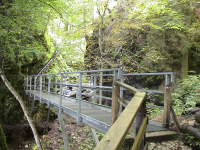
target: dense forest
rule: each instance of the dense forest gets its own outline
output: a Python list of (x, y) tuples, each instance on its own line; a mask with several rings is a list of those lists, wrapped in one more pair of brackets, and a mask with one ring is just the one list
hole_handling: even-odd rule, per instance
[[(53, 55), (55, 59), (45, 71), (45, 73), (52, 73), (82, 70), (108, 69), (123, 66), (125, 72), (131, 73), (150, 72), (176, 72), (176, 82), (172, 96), (172, 103), (175, 107), (176, 112), (179, 113), (183, 107), (188, 108), (195, 105), (200, 88), (199, 81), (200, 65), (200, 3), (196, 0), (92, 0), (23, 0), (0, 0), (0, 66), (4, 74), (19, 95), (21, 95), (25, 103), (30, 103), (24, 92), (24, 76), (37, 74), (40, 70), (48, 61)], [(24, 114), (19, 104), (1, 79), (0, 82), (0, 124), (15, 125), (24, 121)]]

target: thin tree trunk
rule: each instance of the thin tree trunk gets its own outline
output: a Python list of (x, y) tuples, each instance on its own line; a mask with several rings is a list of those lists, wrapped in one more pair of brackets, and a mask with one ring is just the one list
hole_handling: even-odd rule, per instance
[(12, 86), (9, 81), (8, 81), (1, 68), (0, 69), (0, 75), (3, 81), (12, 94), (13, 94), (20, 104), (20, 106), (21, 106), (25, 116), (26, 116), (27, 119), (32, 130), (35, 140), (36, 143), (39, 150), (43, 149), (42, 148), (39, 138), (38, 134), (37, 133), (36, 129), (33, 123), (31, 118), (28, 116), (28, 112), (26, 107), (21, 96), (20, 96)]

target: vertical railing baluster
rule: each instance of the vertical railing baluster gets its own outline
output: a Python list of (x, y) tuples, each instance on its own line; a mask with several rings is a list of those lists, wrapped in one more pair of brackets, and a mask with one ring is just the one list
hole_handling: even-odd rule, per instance
[[(78, 75), (77, 74), (76, 84), (78, 87), (79, 83), (79, 79), (80, 79)], [(77, 87), (76, 94), (76, 95), (77, 100), (79, 96), (79, 92)]]
[(59, 114), (61, 114), (61, 110), (62, 100), (62, 95), (63, 81), (63, 75), (64, 74), (60, 73), (60, 78), (61, 76), (60, 83), (60, 96), (59, 109)]
[(31, 96), (31, 89), (32, 91), (31, 87), (31, 83), (32, 77), (30, 75), (30, 89), (29, 87), (30, 93), (30, 98)]
[(50, 92), (51, 80), (51, 75), (48, 75), (48, 107), (50, 103), (49, 101), (50, 99)]
[(26, 76), (26, 90), (28, 90), (28, 76)]
[(57, 95), (57, 76), (56, 74), (55, 81), (55, 92)]
[(37, 76), (34, 76), (34, 98), (35, 100), (36, 88), (36, 82)]
[(81, 111), (81, 107), (82, 93), (82, 73), (79, 73), (79, 88), (78, 92), (79, 90), (78, 101), (78, 110), (77, 121), (78, 125), (81, 125), (81, 120), (80, 115)]
[[(95, 73), (94, 76), (94, 88), (95, 88), (96, 88), (97, 84), (97, 77)], [(94, 97), (94, 101), (92, 102), (97, 103), (96, 90), (97, 89), (95, 89), (94, 90), (94, 95), (93, 93)]]
[(40, 75), (40, 83), (39, 81), (40, 89), (40, 102), (41, 104), (42, 94), (42, 75)]
[[(124, 80), (124, 77), (122, 75), (123, 72), (122, 71), (124, 70), (120, 69), (119, 68), (118, 75), (118, 80), (122, 82), (123, 84)], [(120, 88), (120, 98), (124, 99), (123, 98), (123, 90), (121, 86)], [(122, 105), (120, 102), (119, 107), (119, 114), (121, 114), (122, 110)]]

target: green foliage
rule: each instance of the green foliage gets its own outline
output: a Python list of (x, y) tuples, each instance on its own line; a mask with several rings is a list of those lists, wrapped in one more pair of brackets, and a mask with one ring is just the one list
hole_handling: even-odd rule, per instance
[(175, 90), (173, 91), (171, 101), (172, 99), (172, 104), (175, 111), (175, 112), (179, 114), (185, 110), (195, 106), (196, 102), (200, 101), (199, 100), (200, 81), (200, 76), (198, 75), (189, 75), (188, 77), (184, 79), (179, 81), (177, 84), (179, 84), (179, 87)]
[[(99, 41), (100, 37), (98, 29), (101, 23), (101, 19), (97, 19), (93, 24), (94, 30), (93, 35), (88, 39), (85, 64), (94, 68), (99, 68), (99, 62), (103, 62), (105, 68), (115, 67), (118, 65), (124, 65), (128, 72), (156, 72), (177, 71), (186, 70), (187, 75), (187, 69), (199, 72), (198, 64), (200, 59), (199, 52), (200, 42), (200, 36), (199, 31), (200, 25), (198, 15), (199, 8), (198, 7), (198, 3), (194, 1), (184, 1), (158, 0), (154, 1), (142, 0), (137, 0), (133, 2), (127, 1), (120, 1), (116, 7), (105, 17), (104, 28), (102, 28), (103, 35), (103, 55), (100, 57)], [(183, 64), (188, 55), (189, 57), (188, 66)], [(186, 55), (186, 57), (182, 56)]]
[(6, 142), (6, 138), (1, 126), (1, 123), (0, 126), (0, 149), (3, 150), (8, 150), (8, 147)]
[[(23, 74), (34, 74), (43, 64), (47, 59), (51, 57), (52, 52), (50, 43), (51, 41), (47, 31), (48, 31), (47, 26), (50, 20), (60, 15), (63, 10), (62, 6), (64, 1), (34, 0), (30, 1), (22, 0), (8, 0), (10, 1), (5, 0), (0, 3), (0, 54), (0, 65), (2, 69), (14, 88), (16, 89), (18, 93), (24, 96), (23, 89)], [(3, 123), (12, 124), (20, 123), (20, 121), (24, 119), (23, 116), (23, 112), (19, 104), (9, 91), (7, 89), (2, 81), (0, 81), (0, 90), (3, 91), (0, 96), (0, 119)]]
[(187, 133), (185, 134), (184, 135), (183, 139), (185, 143), (187, 143), (191, 146), (195, 146), (200, 147), (200, 142), (193, 136)]

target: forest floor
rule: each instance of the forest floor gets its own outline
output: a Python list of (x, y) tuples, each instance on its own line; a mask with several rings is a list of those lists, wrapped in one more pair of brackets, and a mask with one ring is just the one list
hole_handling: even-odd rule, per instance
[[(65, 129), (68, 137), (69, 145), (71, 149), (72, 150), (90, 150), (94, 149), (95, 145), (90, 130), (88, 126), (81, 127), (76, 125), (76, 120), (68, 116), (64, 115), (64, 119)], [(64, 143), (62, 137), (62, 132), (61, 134), (59, 123), (57, 118), (54, 122), (50, 122), (49, 125), (50, 129), (48, 133), (40, 136), (41, 142), (45, 150), (64, 150)], [(150, 150), (192, 150), (192, 148), (184, 144), (179, 137), (179, 139), (171, 141), (161, 142), (153, 142), (149, 143), (148, 148)], [(34, 140), (33, 138), (23, 143), (20, 146), (10, 147), (10, 150), (36, 150), (36, 145)], [(129, 144), (125, 142), (126, 143), (122, 146), (122, 150), (127, 150), (131, 149), (131, 145), (129, 142)], [(187, 122), (193, 123), (191, 121), (192, 119), (188, 117), (188, 118), (182, 120), (182, 122)], [(97, 132), (97, 134), (101, 140), (102, 136), (103, 138), (103, 133)], [(154, 119), (160, 120), (162, 117), (159, 117)], [(179, 115), (178, 119), (179, 118), (181, 120)]]

